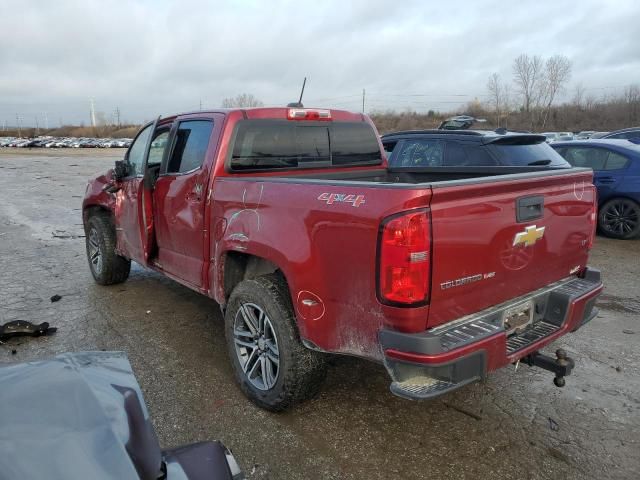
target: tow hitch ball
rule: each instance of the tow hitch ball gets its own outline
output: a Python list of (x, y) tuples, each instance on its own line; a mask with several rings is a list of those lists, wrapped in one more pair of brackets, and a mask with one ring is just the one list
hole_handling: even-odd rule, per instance
[(555, 375), (553, 382), (557, 387), (561, 387), (565, 386), (565, 376), (571, 375), (571, 372), (575, 365), (574, 360), (567, 356), (566, 350), (559, 349), (555, 351), (556, 356), (555, 360), (551, 357), (535, 351), (521, 360), (529, 366), (536, 366), (554, 373)]

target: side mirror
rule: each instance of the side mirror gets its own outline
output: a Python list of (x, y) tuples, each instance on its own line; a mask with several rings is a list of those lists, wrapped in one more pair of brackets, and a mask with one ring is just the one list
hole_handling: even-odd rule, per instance
[(119, 181), (128, 176), (129, 172), (129, 167), (128, 163), (124, 160), (119, 160), (115, 162), (115, 166), (113, 176), (116, 181)]

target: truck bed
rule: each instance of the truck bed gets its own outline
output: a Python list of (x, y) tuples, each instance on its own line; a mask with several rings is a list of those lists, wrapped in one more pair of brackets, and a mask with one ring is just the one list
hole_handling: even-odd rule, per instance
[[(350, 170), (341, 172), (263, 175), (252, 174), (218, 177), (213, 187), (214, 217), (229, 219), (219, 251), (233, 250), (275, 259), (290, 284), (296, 309), (301, 318), (301, 338), (323, 350), (373, 357), (377, 354), (377, 332), (385, 324), (406, 332), (423, 331), (527, 293), (569, 276), (586, 266), (589, 239), (593, 229), (589, 220), (593, 207), (594, 195), (591, 170), (582, 168), (546, 169), (516, 169), (504, 167), (476, 169), (460, 168)], [(381, 304), (376, 295), (378, 290), (376, 267), (381, 221), (411, 209), (428, 211), (431, 223), (430, 245), (431, 295), (424, 305), (402, 308)], [(523, 199), (541, 199), (538, 215), (529, 220), (518, 220), (519, 200)], [(528, 228), (546, 233), (534, 246), (514, 246), (514, 237)], [(316, 313), (305, 313), (304, 297), (309, 291), (321, 306), (321, 318), (315, 319)]]
[(515, 180), (567, 174), (590, 171), (584, 168), (563, 168), (553, 169), (546, 167), (444, 167), (421, 168), (405, 167), (403, 168), (374, 169), (332, 172), (294, 173), (288, 172), (284, 175), (254, 176), (250, 175), (232, 177), (237, 179), (299, 183), (328, 183), (338, 185), (346, 185), (356, 183), (378, 184), (382, 185), (414, 188), (416, 184), (428, 184), (434, 188), (444, 182), (448, 185), (492, 182), (498, 177), (504, 180)]

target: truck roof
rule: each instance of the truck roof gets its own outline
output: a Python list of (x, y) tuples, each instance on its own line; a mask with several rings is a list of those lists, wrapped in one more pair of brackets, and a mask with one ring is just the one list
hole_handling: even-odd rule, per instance
[(282, 119), (288, 119), (288, 115), (291, 110), (317, 111), (325, 111), (330, 112), (330, 119), (336, 121), (365, 121), (365, 115), (361, 113), (350, 112), (345, 110), (327, 108), (313, 107), (249, 107), (245, 108), (224, 108), (200, 110), (179, 113), (162, 118), (161, 120), (165, 120), (179, 116), (213, 113), (219, 113), (228, 114), (236, 112), (242, 112), (245, 117), (257, 119), (261, 118)]

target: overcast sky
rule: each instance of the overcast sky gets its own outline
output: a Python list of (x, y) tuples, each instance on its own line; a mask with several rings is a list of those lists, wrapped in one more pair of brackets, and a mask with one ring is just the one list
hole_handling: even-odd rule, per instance
[(363, 87), (367, 91), (366, 111), (391, 108), (450, 111), (475, 98), (484, 99), (488, 75), (495, 72), (510, 81), (512, 60), (520, 54), (565, 55), (574, 63), (568, 96), (576, 83), (580, 83), (594, 96), (621, 92), (625, 84), (640, 83), (640, 1), (617, 1), (466, 1), (448, 2), (355, 0), (347, 1), (235, 1), (231, 2), (128, 0), (0, 0), (0, 121), (15, 125), (17, 113), (23, 125), (44, 124), (46, 111), (49, 124), (89, 122), (89, 98), (95, 98), (96, 109), (109, 118), (118, 107), (124, 120), (137, 122), (161, 114), (211, 107), (219, 107), (223, 98), (245, 92), (253, 94), (268, 105), (283, 105), (297, 98), (303, 77), (308, 76), (304, 102), (307, 106), (329, 106), (360, 110)]

